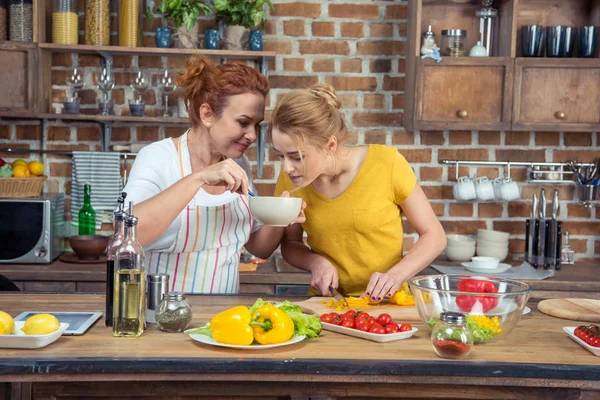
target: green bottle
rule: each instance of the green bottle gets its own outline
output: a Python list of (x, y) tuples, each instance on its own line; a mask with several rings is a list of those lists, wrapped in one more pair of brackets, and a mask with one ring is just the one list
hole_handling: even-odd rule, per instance
[(84, 200), (83, 205), (79, 211), (78, 218), (78, 235), (95, 235), (96, 214), (91, 204), (91, 184), (84, 184)]

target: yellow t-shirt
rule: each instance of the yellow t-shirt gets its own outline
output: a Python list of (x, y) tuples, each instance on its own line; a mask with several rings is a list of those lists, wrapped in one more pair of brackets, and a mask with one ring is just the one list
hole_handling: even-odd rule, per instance
[[(369, 145), (367, 155), (356, 176), (344, 193), (333, 199), (323, 196), (311, 185), (294, 192), (290, 196), (303, 198), (307, 205), (305, 211), (306, 221), (302, 226), (307, 233), (309, 247), (316, 253), (325, 257), (336, 267), (339, 277), (339, 286), (346, 295), (363, 295), (372, 274), (376, 272), (385, 272), (401, 260), (403, 240), (402, 216), (400, 206), (412, 192), (416, 183), (416, 176), (407, 161), (395, 148), (381, 145)], [(278, 197), (285, 190), (291, 191), (294, 187), (288, 175), (281, 170), (274, 194)]]

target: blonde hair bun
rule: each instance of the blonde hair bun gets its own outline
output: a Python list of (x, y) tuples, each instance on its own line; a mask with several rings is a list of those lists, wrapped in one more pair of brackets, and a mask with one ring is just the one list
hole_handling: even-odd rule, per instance
[(341, 105), (341, 102), (336, 93), (335, 89), (330, 85), (326, 83), (321, 83), (321, 84), (314, 86), (309, 89), (310, 93), (326, 101), (328, 105), (337, 109), (340, 109)]

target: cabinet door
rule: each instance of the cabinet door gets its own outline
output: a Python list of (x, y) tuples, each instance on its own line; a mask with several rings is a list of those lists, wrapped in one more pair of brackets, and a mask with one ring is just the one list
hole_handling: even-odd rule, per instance
[(0, 76), (0, 86), (2, 93), (0, 97), (0, 112), (9, 112), (17, 116), (21, 114), (26, 115), (35, 113), (35, 99), (36, 91), (35, 74), (37, 49), (34, 44), (14, 44), (14, 42), (5, 42), (0, 44), (0, 70), (4, 72)]
[(526, 130), (587, 131), (597, 129), (600, 125), (600, 62), (596, 60), (549, 59), (539, 60), (530, 60), (516, 59), (515, 84), (514, 121), (513, 128)]
[(511, 85), (512, 65), (509, 60), (503, 58), (482, 60), (445, 58), (440, 64), (419, 62), (417, 90), (417, 106), (416, 110), (417, 126), (421, 129), (476, 129), (480, 130), (491, 129), (496, 130), (508, 128), (510, 121), (510, 99), (512, 94)]

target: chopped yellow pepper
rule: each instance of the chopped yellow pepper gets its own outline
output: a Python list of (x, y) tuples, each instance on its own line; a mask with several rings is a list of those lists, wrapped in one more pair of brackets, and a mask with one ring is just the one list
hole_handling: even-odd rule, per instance
[(401, 306), (410, 306), (415, 305), (415, 301), (413, 296), (411, 295), (406, 291), (401, 289), (395, 293), (394, 294), (390, 299), (390, 302)]
[(283, 343), (291, 339), (294, 332), (294, 321), (283, 311), (271, 304), (265, 304), (256, 310), (252, 317), (251, 325), (254, 332), (254, 338), (262, 345)]

